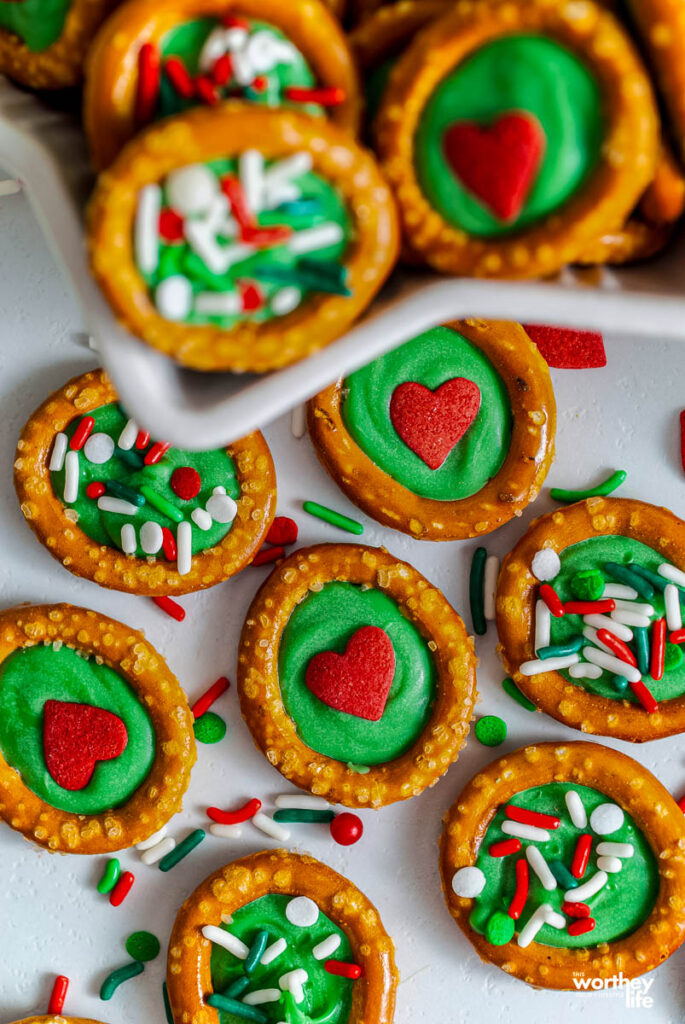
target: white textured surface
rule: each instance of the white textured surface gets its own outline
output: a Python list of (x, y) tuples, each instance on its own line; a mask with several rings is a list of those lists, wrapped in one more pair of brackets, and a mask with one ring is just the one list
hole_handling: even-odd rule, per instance
[[(174, 624), (145, 599), (107, 592), (70, 576), (33, 538), (18, 510), (10, 479), (17, 432), (32, 409), (69, 376), (94, 365), (94, 354), (72, 342), (77, 316), (21, 196), (0, 198), (0, 308), (3, 312), (0, 358), (0, 519), (3, 539), (0, 602), (71, 600), (141, 625), (194, 699), (221, 673), (234, 678), (237, 636), (247, 605), (267, 569), (246, 570), (239, 579), (182, 601), (189, 614), (183, 624)], [(437, 787), (411, 803), (363, 815), (366, 832), (360, 844), (346, 849), (334, 845), (323, 826), (292, 826), (293, 841), (355, 880), (376, 903), (395, 942), (402, 981), (398, 993), (397, 1024), (475, 1024), (492, 1019), (534, 1024), (557, 1020), (589, 1024), (618, 1024), (637, 1019), (648, 1024), (676, 1024), (685, 1015), (685, 949), (653, 975), (653, 1009), (626, 1009), (623, 996), (569, 995), (532, 990), (480, 961), (446, 913), (440, 890), (436, 855), (441, 816), (468, 777), (495, 754), (471, 738), (460, 760)], [(125, 962), (124, 939), (142, 926), (155, 932), (165, 946), (176, 907), (202, 878), (229, 860), (270, 843), (249, 825), (238, 839), (207, 838), (197, 851), (168, 875), (143, 865), (136, 850), (122, 855), (122, 864), (137, 874), (135, 887), (122, 907), (115, 909), (94, 890), (105, 860), (48, 855), (0, 825), (0, 918), (3, 922), (0, 1012), (2, 1024), (46, 1008), (53, 974), (64, 973), (72, 979), (65, 1011), (118, 1024), (164, 1024), (161, 993), (163, 957), (104, 1004), (98, 1000), (98, 988), (111, 969)], [(621, 467), (630, 473), (622, 494), (650, 499), (682, 512), (685, 478), (679, 464), (678, 413), (685, 404), (683, 347), (612, 339), (608, 343), (609, 367), (601, 371), (554, 373), (559, 409), (558, 458), (547, 483), (582, 487)], [(309, 496), (363, 520), (367, 544), (383, 543), (431, 576), (460, 611), (466, 608), (468, 563), (474, 544), (425, 545), (379, 527), (356, 511), (322, 472), (307, 439), (295, 441), (287, 416), (267, 431), (279, 473), (279, 512), (297, 516), (303, 543), (347, 538), (334, 529), (304, 516), (298, 504)], [(228, 736), (219, 746), (199, 748), (199, 760), (183, 814), (172, 822), (168, 833), (178, 838), (203, 822), (207, 804), (231, 805), (256, 794), (266, 801), (285, 790), (283, 781), (254, 748), (240, 718), (234, 685), (215, 707), (229, 722)], [(541, 716), (527, 713), (501, 692), (493, 626), (479, 642), (479, 714), (494, 713), (506, 718), (511, 732), (501, 752), (536, 739), (578, 739), (581, 735)], [(685, 789), (685, 763), (681, 738), (639, 747), (613, 743), (651, 768), (679, 797)], [(485, 540), (489, 551), (502, 555), (519, 536), (530, 514)], [(551, 507), (546, 488), (535, 508), (537, 514)]]

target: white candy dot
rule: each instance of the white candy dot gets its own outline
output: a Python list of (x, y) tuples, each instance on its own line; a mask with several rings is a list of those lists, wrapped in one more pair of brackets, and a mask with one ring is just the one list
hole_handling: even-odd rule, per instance
[(549, 581), (554, 579), (559, 573), (561, 569), (561, 562), (558, 554), (551, 549), (545, 548), (537, 551), (533, 557), (531, 567), (533, 575), (540, 581)]
[(479, 896), (485, 887), (486, 881), (485, 876), (482, 870), (474, 866), (464, 867), (455, 872), (452, 879), (452, 888), (456, 895), (465, 898), (473, 898)]
[(108, 434), (101, 432), (90, 434), (85, 444), (83, 449), (86, 459), (90, 462), (96, 464), (103, 464), (113, 456), (115, 445), (114, 441)]
[(210, 169), (201, 164), (193, 164), (172, 172), (166, 178), (166, 192), (169, 203), (181, 216), (188, 216), (197, 215), (208, 212), (213, 201), (219, 191), (217, 179)]
[(237, 506), (235, 502), (229, 495), (220, 493), (214, 493), (207, 502), (206, 509), (212, 519), (216, 522), (224, 524), (232, 522), (235, 518), (237, 513)]
[(593, 831), (599, 835), (605, 835), (614, 833), (623, 825), (625, 817), (623, 810), (615, 804), (611, 803), (606, 803), (600, 805), (593, 810), (590, 816), (590, 825)]
[(155, 303), (158, 311), (163, 318), (172, 321), (183, 321), (189, 314), (192, 304), (192, 287), (189, 280), (181, 275), (173, 275), (163, 280), (157, 287), (155, 291)]
[(162, 528), (157, 522), (151, 521), (146, 521), (142, 526), (140, 530), (140, 543), (144, 552), (148, 554), (154, 554), (158, 552), (162, 546), (163, 539)]
[(319, 908), (315, 902), (308, 897), (300, 896), (289, 901), (285, 909), (285, 914), (290, 923), (299, 927), (310, 927), (314, 925), (318, 919), (319, 913)]
[(298, 288), (289, 286), (278, 290), (273, 296), (270, 301), (271, 309), (273, 313), (279, 316), (285, 315), (295, 309), (300, 304), (301, 298), (301, 292)]

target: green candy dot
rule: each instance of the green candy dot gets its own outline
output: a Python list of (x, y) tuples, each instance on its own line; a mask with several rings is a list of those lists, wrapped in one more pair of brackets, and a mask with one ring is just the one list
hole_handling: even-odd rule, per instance
[(499, 946), (505, 945), (511, 941), (514, 936), (515, 930), (515, 924), (513, 919), (503, 912), (497, 911), (492, 914), (487, 922), (485, 933), (487, 941), (494, 945)]
[(605, 584), (604, 577), (600, 571), (590, 569), (577, 572), (572, 578), (570, 582), (571, 591), (573, 595), (577, 600), (588, 601), (594, 601), (600, 599), (603, 593)]
[(665, 671), (671, 671), (676, 669), (683, 663), (683, 653), (681, 647), (673, 643), (667, 642), (665, 648)]
[(507, 726), (504, 720), (497, 716), (484, 716), (478, 720), (475, 726), (475, 733), (476, 739), (484, 745), (492, 747), (500, 744), (506, 739), (507, 733)]
[(127, 953), (135, 960), (139, 962), (145, 962), (153, 960), (157, 957), (160, 951), (160, 942), (154, 934), (143, 930), (132, 933), (127, 939), (125, 946)]
[(209, 744), (213, 744), (222, 740), (226, 733), (227, 727), (225, 722), (220, 716), (210, 711), (204, 714), (194, 722), (194, 732), (196, 740), (200, 743)]

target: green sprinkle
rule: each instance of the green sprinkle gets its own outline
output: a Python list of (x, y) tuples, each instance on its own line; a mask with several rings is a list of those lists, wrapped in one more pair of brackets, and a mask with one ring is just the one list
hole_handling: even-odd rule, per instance
[(665, 671), (672, 671), (680, 667), (683, 661), (683, 654), (682, 650), (679, 646), (667, 641), (665, 648)]
[(363, 775), (368, 774), (370, 770), (369, 766), (348, 762), (347, 765), (348, 769), (354, 773)]
[(236, 1017), (256, 1022), (256, 1024), (268, 1024), (269, 1018), (265, 1013), (256, 1008), (234, 999), (214, 993), (205, 998), (206, 1004), (216, 1009), (225, 1011), (232, 1014)]
[(321, 208), (319, 200), (314, 197), (308, 197), (283, 203), (278, 206), (276, 210), (277, 213), (292, 217), (303, 216), (309, 216), (318, 212)]
[(627, 566), (612, 562), (606, 562), (604, 566), (605, 571), (614, 579), (620, 583), (630, 586), (638, 592), (638, 594), (648, 600), (651, 600), (654, 596), (654, 588), (643, 578)]
[(174, 1024), (174, 1021), (169, 1000), (168, 991), (166, 981), (162, 982), (162, 990), (165, 1013), (167, 1024)]
[(174, 522), (179, 523), (184, 519), (184, 515), (179, 509), (153, 488), (147, 484), (142, 484), (140, 490), (143, 495), (151, 505)]
[(469, 582), (469, 596), (471, 615), (474, 632), (478, 635), (485, 635), (487, 627), (484, 610), (484, 575), (487, 552), (484, 547), (478, 547), (474, 552), (471, 563)]
[(145, 498), (143, 494), (115, 480), (108, 480), (106, 483), (106, 488), (108, 492), (117, 497), (130, 502), (138, 507), (142, 507), (145, 503)]
[(155, 959), (158, 955), (160, 951), (160, 943), (155, 935), (147, 931), (142, 930), (133, 933), (127, 938), (125, 946), (127, 953), (135, 960), (141, 962), (147, 962)]
[(532, 702), (522, 693), (514, 682), (510, 677), (505, 677), (502, 682), (502, 687), (505, 692), (522, 707), (527, 710), (533, 712), (537, 710), (536, 705)]
[(509, 915), (500, 911), (496, 911), (489, 918), (486, 925), (485, 934), (487, 941), (496, 946), (503, 946), (510, 942), (514, 936), (515, 932), (515, 922)]
[(578, 887), (579, 881), (573, 876), (564, 863), (558, 860), (548, 862), (551, 871), (561, 888), (565, 890)]
[(257, 933), (244, 962), (244, 971), (248, 976), (254, 971), (260, 960), (268, 942), (269, 934), (267, 930), (260, 930)]
[(310, 501), (306, 501), (302, 504), (305, 512), (330, 524), (353, 534), (360, 535), (364, 533), (364, 528), (362, 524), (348, 517), (315, 502)]
[(573, 595), (577, 600), (586, 601), (595, 601), (600, 599), (604, 591), (605, 581), (602, 573), (598, 570), (589, 569), (577, 572), (572, 578), (570, 582), (570, 588)]
[(541, 648), (536, 652), (538, 658), (544, 660), (559, 656), (565, 656), (576, 653), (580, 650), (583, 645), (587, 643), (586, 638), (581, 635), (574, 635), (567, 641), (562, 644), (550, 645)]
[(287, 266), (275, 263), (261, 264), (254, 268), (255, 275), (259, 278), (297, 286), (305, 289), (339, 295), (348, 296), (352, 294), (345, 282), (346, 267), (336, 264), (328, 264), (322, 261), (312, 261), (301, 260), (294, 266)]
[(238, 977), (223, 994), (230, 998), (235, 998), (243, 993), (249, 986), (251, 982), (249, 977), (245, 975)]
[(225, 721), (218, 715), (214, 712), (208, 711), (193, 722), (193, 728), (196, 740), (200, 743), (207, 744), (213, 744), (222, 740), (226, 734), (227, 728)]
[(645, 581), (653, 586), (657, 590), (663, 592), (669, 581), (666, 579), (636, 563), (631, 562), (627, 566), (628, 569), (639, 576)]
[(616, 690), (620, 693), (625, 693), (627, 690), (629, 684), (628, 679), (624, 676), (618, 674), (614, 674), (612, 680), (613, 684)]
[(618, 470), (612, 474), (602, 483), (595, 487), (576, 491), (557, 488), (552, 488), (550, 494), (553, 500), (569, 504), (589, 498), (599, 496), (606, 496), (612, 493), (622, 485), (626, 478), (627, 472), (623, 470)]
[(97, 886), (97, 891), (102, 894), (107, 894), (113, 889), (119, 877), (121, 870), (120, 863), (117, 858), (109, 858), (102, 876)]
[(201, 829), (197, 829), (191, 833), (180, 843), (160, 860), (159, 865), (159, 869), (165, 873), (174, 867), (202, 842), (206, 835), (205, 831)]
[(131, 450), (116, 449), (115, 453), (116, 457), (130, 466), (135, 469), (141, 469), (144, 465), (142, 456), (137, 451)]
[(643, 627), (633, 627), (633, 631), (636, 651), (636, 659), (638, 663), (638, 667), (641, 674), (644, 675), (648, 673), (650, 664), (650, 648), (647, 628)]
[(335, 816), (335, 812), (331, 810), (313, 810), (289, 808), (276, 810), (273, 815), (274, 821), (296, 823), (330, 823)]
[(132, 962), (114, 971), (106, 978), (101, 987), (100, 992), (100, 999), (104, 1001), (110, 1000), (119, 986), (126, 981), (131, 979), (141, 974), (145, 969), (144, 964), (138, 961), (132, 961)]
[(475, 729), (475, 735), (477, 740), (484, 745), (491, 747), (499, 745), (506, 739), (507, 733), (507, 727), (505, 721), (498, 716), (490, 715), (481, 718), (476, 722)]

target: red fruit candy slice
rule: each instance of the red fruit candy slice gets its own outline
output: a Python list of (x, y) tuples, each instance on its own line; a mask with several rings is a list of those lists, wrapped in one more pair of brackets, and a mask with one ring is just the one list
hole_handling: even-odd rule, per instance
[(382, 716), (387, 700), (395, 669), (395, 655), (392, 643), (387, 633), (379, 627), (366, 626), (359, 629), (349, 640), (344, 655), (331, 651), (324, 651), (314, 656), (308, 664), (305, 676), (306, 684), (316, 697), (329, 707), (371, 721), (378, 721)]
[(390, 419), (395, 429), (406, 445), (432, 469), (438, 469), (474, 421), (479, 409), (481, 398), (478, 386), (473, 382), (464, 378), (454, 378), (445, 382), (434, 391), (417, 382), (410, 381), (399, 385), (393, 393), (390, 404)]
[(543, 325), (525, 325), (525, 329), (529, 336), (537, 346), (541, 354), (551, 368), (572, 369), (600, 368), (605, 366), (607, 362), (602, 335), (598, 333)]
[(110, 760), (119, 756), (126, 748), (128, 736), (125, 724), (118, 716), (101, 708), (85, 704), (48, 699), (43, 708), (43, 743), (45, 760), (50, 775), (59, 786), (70, 791), (82, 790), (89, 784), (97, 762)]

